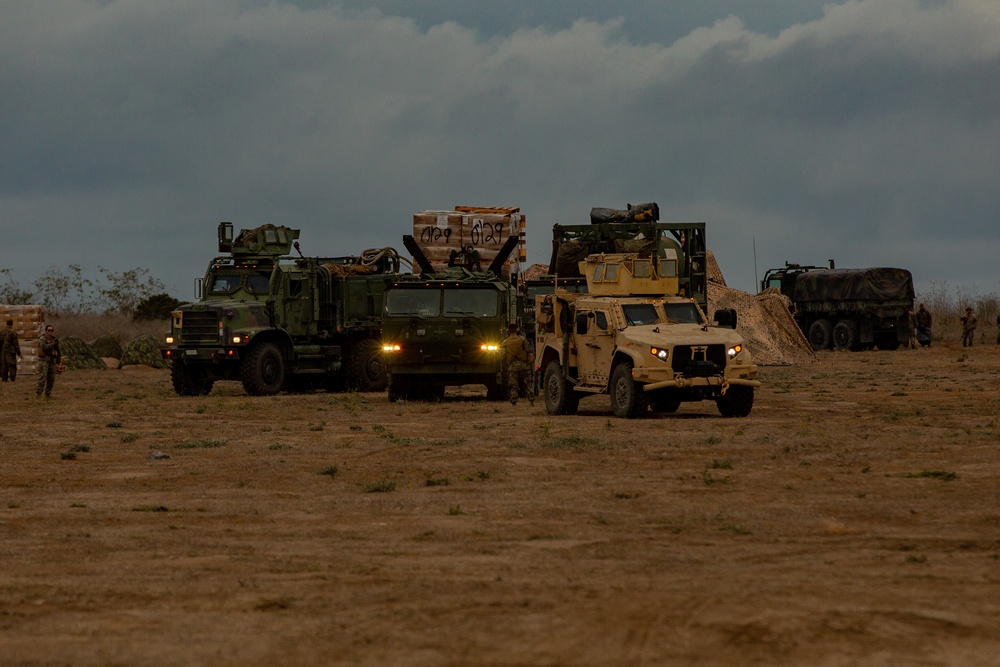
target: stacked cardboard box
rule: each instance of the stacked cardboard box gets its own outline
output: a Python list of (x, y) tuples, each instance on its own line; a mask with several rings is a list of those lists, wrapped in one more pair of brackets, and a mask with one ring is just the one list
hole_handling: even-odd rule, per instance
[(435, 269), (439, 271), (444, 270), (453, 254), (470, 249), (477, 254), (483, 270), (487, 269), (508, 239), (513, 235), (519, 239), (518, 245), (503, 266), (501, 272), (505, 276), (516, 271), (516, 267), (525, 260), (525, 216), (521, 214), (519, 208), (456, 206), (454, 210), (428, 210), (413, 215), (413, 237)]
[(7, 319), (13, 319), (13, 326), (18, 336), (21, 353), (21, 359), (18, 363), (18, 375), (31, 375), (37, 371), (38, 349), (38, 339), (42, 331), (44, 320), (44, 307), (40, 305), (0, 305), (0, 328), (5, 328)]

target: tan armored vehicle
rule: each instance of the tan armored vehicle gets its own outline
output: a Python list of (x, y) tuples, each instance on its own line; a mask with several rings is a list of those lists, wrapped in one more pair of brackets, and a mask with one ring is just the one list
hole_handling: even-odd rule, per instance
[(715, 400), (723, 417), (744, 417), (751, 413), (757, 370), (743, 339), (735, 330), (736, 316), (735, 310), (718, 310), (713, 326), (694, 300), (676, 295), (680, 289), (674, 260), (662, 258), (641, 258), (635, 253), (590, 255), (579, 266), (587, 280), (589, 293), (558, 292), (536, 297), (536, 372), (543, 374), (541, 385), (547, 411), (551, 414), (575, 414), (580, 398), (590, 394), (609, 394), (615, 416), (633, 418), (643, 416), (648, 408), (661, 412), (675, 412), (683, 401)]

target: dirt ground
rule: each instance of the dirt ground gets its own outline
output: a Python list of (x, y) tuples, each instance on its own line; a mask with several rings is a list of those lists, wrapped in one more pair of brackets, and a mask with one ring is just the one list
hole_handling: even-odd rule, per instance
[(541, 403), (512, 405), (450, 394), (442, 403), (388, 403), (384, 394), (308, 394), (247, 398), (237, 384), (220, 383), (209, 396), (191, 399), (173, 395), (166, 370), (72, 371), (59, 376), (52, 401), (33, 401), (33, 377), (0, 387), (0, 659), (3, 665), (793, 665), (988, 665), (1000, 656), (1000, 347), (936, 347), (893, 352), (821, 353), (816, 364), (764, 368), (753, 413), (746, 419), (722, 419), (712, 403), (684, 404), (677, 413), (630, 421), (613, 418), (607, 399), (586, 398), (577, 417), (548, 417)]

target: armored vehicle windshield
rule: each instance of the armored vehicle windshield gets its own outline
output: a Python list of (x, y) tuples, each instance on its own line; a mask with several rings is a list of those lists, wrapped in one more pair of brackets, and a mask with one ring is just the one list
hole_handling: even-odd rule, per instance
[(498, 294), (494, 289), (472, 288), (449, 288), (449, 289), (419, 287), (411, 289), (398, 288), (388, 291), (386, 295), (386, 312), (387, 316), (450, 317), (472, 316), (477, 317), (495, 317), (498, 313)]
[(689, 302), (683, 303), (664, 303), (663, 305), (667, 318), (674, 323), (686, 323), (701, 324), (702, 320), (701, 313), (694, 303)]

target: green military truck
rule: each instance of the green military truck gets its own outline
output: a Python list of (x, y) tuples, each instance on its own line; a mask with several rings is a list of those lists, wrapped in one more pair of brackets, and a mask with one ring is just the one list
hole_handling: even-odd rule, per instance
[[(386, 384), (380, 341), (383, 292), (399, 275), (399, 256), (390, 248), (366, 252), (360, 257), (302, 257), (297, 240), (300, 231), (283, 226), (266, 225), (242, 231), (234, 238), (232, 223), (222, 222), (218, 227), (220, 255), (212, 260), (198, 286), (198, 302), (183, 305), (172, 313), (172, 325), (162, 355), (171, 361), (172, 386), (179, 395), (190, 396), (208, 393), (216, 381), (239, 381), (249, 395), (273, 395), (284, 389), (300, 389), (318, 385), (330, 389), (348, 388), (364, 391), (383, 391)], [(299, 256), (289, 256), (293, 245)]]
[(399, 276), (385, 289), (382, 325), (382, 348), (388, 375), (388, 397), (390, 401), (442, 398), (446, 387), (476, 384), (485, 385), (488, 399), (498, 400), (506, 397), (500, 344), (507, 335), (508, 324), (517, 321), (517, 301), (515, 288), (507, 278), (501, 276), (501, 267), (517, 245), (518, 237), (510, 237), (487, 270), (479, 271), (459, 258), (457, 264), (436, 272), (412, 236), (404, 236), (404, 243), (421, 272), (413, 275)]
[(876, 346), (882, 349), (896, 349), (907, 342), (909, 335), (909, 312), (914, 306), (914, 289), (911, 273), (906, 269), (882, 267), (859, 269), (835, 269), (832, 259), (828, 267), (808, 266), (786, 262), (785, 267), (766, 271), (760, 290), (777, 289), (790, 300), (790, 309), (796, 322), (814, 350), (860, 350)]
[(673, 267), (654, 256), (646, 258), (635, 253), (592, 254), (580, 263), (580, 270), (587, 278), (587, 293), (572, 293), (557, 289), (554, 293), (536, 297), (536, 364), (543, 374), (542, 393), (549, 414), (574, 414), (582, 397), (598, 394), (609, 394), (614, 415), (633, 419), (645, 415), (648, 409), (658, 412), (675, 412), (683, 402), (713, 400), (724, 417), (745, 417), (752, 410), (757, 370), (743, 337), (736, 333), (736, 313), (733, 309), (716, 311), (716, 326), (711, 325), (695, 299), (681, 295), (680, 281)]

